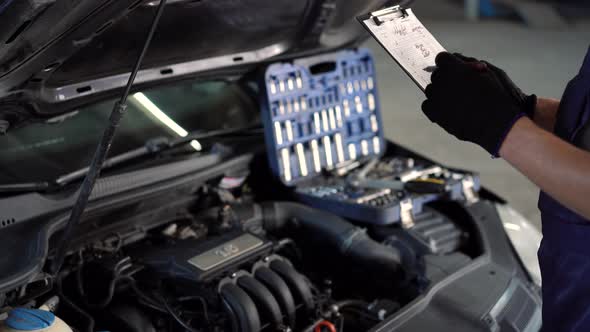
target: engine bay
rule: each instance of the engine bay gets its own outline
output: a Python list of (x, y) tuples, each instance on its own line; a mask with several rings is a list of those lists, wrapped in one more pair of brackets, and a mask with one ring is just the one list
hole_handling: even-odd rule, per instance
[[(54, 281), (44, 277), (4, 297), (6, 308), (17, 303), (26, 307), (52, 306), (56, 315), (77, 331), (315, 331), (368, 331), (412, 301), (441, 277), (468, 263), (479, 254), (478, 245), (470, 226), (436, 206), (467, 203), (463, 195), (453, 198), (449, 193), (411, 213), (412, 227), (400, 222), (387, 225), (369, 224), (349, 219), (299, 203), (301, 196), (285, 187), (275, 187), (272, 193), (286, 200), (276, 201), (255, 190), (262, 185), (245, 170), (213, 179), (184, 197), (163, 197), (92, 218), (80, 226), (78, 247), (70, 254), (63, 270)], [(406, 158), (384, 158), (366, 176), (373, 179), (391, 164), (427, 165)], [(322, 179), (330, 183), (334, 175), (326, 174)], [(433, 178), (433, 172), (415, 178)], [(405, 167), (396, 177), (408, 173)]]
[[(480, 188), (477, 174), (436, 164), (384, 139), (371, 56), (366, 50), (350, 50), (335, 54), (272, 65), (266, 70), (263, 106), (265, 149), (261, 149), (261, 136), (240, 136), (240, 152), (220, 143), (211, 149), (224, 152), (180, 160), (172, 167), (159, 165), (99, 179), (93, 203), (76, 226), (64, 257), (55, 252), (61, 245), (59, 226), (65, 224), (71, 207), (61, 195), (35, 196), (40, 206), (52, 208), (36, 233), (18, 234), (27, 240), (11, 245), (40, 259), (20, 260), (11, 255), (5, 262), (14, 272), (28, 270), (27, 279), (11, 281), (18, 286), (0, 294), (0, 332), (24, 330), (54, 332), (85, 331), (173, 332), (178, 331), (287, 332), (398, 331), (432, 330), (441, 322), (466, 324), (464, 331), (497, 331), (499, 324), (530, 324), (540, 313), (538, 299), (508, 242), (495, 205), (501, 200)], [(416, 318), (403, 329), (388, 327), (399, 316), (412, 311)], [(26, 223), (20, 221), (6, 229), (18, 233)], [(53, 263), (65, 257), (64, 265), (53, 274)], [(209, 158), (211, 163), (204, 167), (201, 157)], [(481, 288), (482, 281), (491, 287)]]

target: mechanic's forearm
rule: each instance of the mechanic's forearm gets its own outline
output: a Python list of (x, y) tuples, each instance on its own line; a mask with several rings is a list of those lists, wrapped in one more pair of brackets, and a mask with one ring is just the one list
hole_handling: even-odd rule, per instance
[(540, 128), (528, 118), (524, 117), (517, 121), (507, 136), (500, 150), (500, 156), (506, 160), (552, 197), (570, 209), (585, 217), (590, 219), (590, 205), (587, 200), (590, 195), (590, 153), (580, 149), (560, 139), (551, 133)]
[(553, 132), (555, 124), (558, 109), (560, 104), (560, 100), (545, 98), (538, 98), (534, 116), (533, 121), (540, 127), (548, 131)]

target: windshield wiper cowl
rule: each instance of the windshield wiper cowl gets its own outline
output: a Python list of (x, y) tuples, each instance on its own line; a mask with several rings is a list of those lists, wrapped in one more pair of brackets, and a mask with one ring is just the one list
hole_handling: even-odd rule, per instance
[(29, 182), (31, 183), (26, 183), (4, 184), (0, 184), (0, 193), (17, 193), (30, 192), (43, 191), (48, 190), (52, 185), (48, 182)]

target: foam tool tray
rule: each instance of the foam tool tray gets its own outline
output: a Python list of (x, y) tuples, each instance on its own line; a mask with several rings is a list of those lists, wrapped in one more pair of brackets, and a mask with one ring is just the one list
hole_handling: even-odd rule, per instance
[[(409, 158), (394, 157), (370, 161), (361, 167), (353, 169), (345, 176), (324, 176), (315, 178), (298, 185), (295, 191), (298, 199), (314, 207), (326, 210), (336, 214), (362, 222), (381, 225), (401, 222), (404, 226), (413, 227), (414, 219), (422, 213), (424, 205), (430, 202), (441, 199), (460, 201), (471, 201), (476, 198), (476, 194), (479, 190), (479, 177), (475, 174), (454, 171), (428, 163), (419, 162)], [(405, 185), (401, 188), (387, 187), (393, 181), (402, 181)]]
[[(435, 199), (435, 195), (419, 195), (413, 196), (402, 190), (394, 190), (387, 188), (370, 188), (351, 185), (350, 179), (363, 170), (364, 166), (351, 171), (345, 176), (325, 176), (315, 178), (297, 186), (296, 193), (299, 200), (314, 207), (326, 210), (341, 216), (367, 223), (381, 225), (403, 222), (412, 218), (414, 214), (420, 214), (424, 204)], [(370, 170), (367, 176), (372, 180), (393, 177), (393, 172), (399, 173), (408, 172), (414, 169), (420, 169), (421, 166), (407, 165), (405, 158), (395, 165), (395, 172), (393, 169), (385, 174), (376, 174), (375, 170)], [(388, 162), (379, 161), (378, 165), (385, 164)]]
[(383, 130), (381, 124), (380, 107), (377, 94), (373, 59), (368, 49), (359, 49), (300, 59), (290, 63), (278, 63), (270, 65), (265, 72), (264, 81), (263, 119), (269, 160), (274, 173), (287, 185), (292, 185), (319, 175), (325, 170), (331, 170), (342, 164), (360, 159), (381, 156), (384, 149)]

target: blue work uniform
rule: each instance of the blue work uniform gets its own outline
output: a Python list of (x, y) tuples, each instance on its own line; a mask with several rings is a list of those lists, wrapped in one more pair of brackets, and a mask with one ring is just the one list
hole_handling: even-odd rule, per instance
[[(538, 254), (542, 277), (543, 317), (543, 332), (554, 332), (590, 331), (590, 221), (565, 207), (553, 199), (547, 194), (541, 193), (539, 201), (539, 207), (541, 211), (543, 239)], [(590, 48), (579, 74), (569, 84), (562, 98), (555, 127), (555, 134), (570, 143), (579, 142), (575, 139), (584, 131), (590, 131)]]

